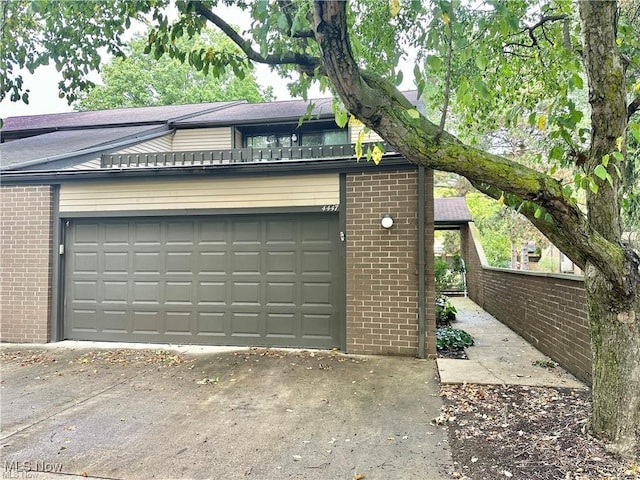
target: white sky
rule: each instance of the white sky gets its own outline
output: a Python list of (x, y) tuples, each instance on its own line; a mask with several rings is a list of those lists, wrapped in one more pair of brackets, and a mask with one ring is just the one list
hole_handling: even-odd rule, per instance
[[(22, 102), (11, 102), (7, 97), (0, 103), (0, 119), (12, 116), (35, 115), (54, 113), (68, 112), (73, 110), (66, 100), (58, 97), (58, 83), (61, 78), (54, 66), (41, 67), (32, 75), (25, 71), (23, 75), (24, 83), (29, 90), (29, 105)], [(292, 98), (286, 86), (286, 80), (271, 72), (267, 65), (256, 65), (255, 73), (259, 83), (264, 87), (268, 86), (272, 87), (277, 100), (284, 100)], [(217, 12), (222, 18), (229, 19), (235, 24), (239, 24), (241, 28), (248, 28), (250, 23), (249, 14), (236, 7), (224, 7), (221, 11)], [(404, 79), (401, 89), (414, 89), (412, 79), (413, 64), (406, 63), (403, 69)], [(310, 92), (310, 98), (321, 96), (319, 90), (315, 89)], [(90, 79), (99, 84), (100, 76), (94, 72)]]

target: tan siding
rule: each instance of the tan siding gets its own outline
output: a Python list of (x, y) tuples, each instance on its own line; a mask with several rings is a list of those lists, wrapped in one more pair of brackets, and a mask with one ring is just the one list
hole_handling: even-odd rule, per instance
[(94, 182), (65, 184), (60, 187), (60, 212), (122, 211), (227, 208), (274, 207), (329, 205), (339, 204), (339, 180), (337, 174), (321, 174), (310, 176), (254, 177), (245, 178), (144, 181)]
[(119, 154), (140, 153), (145, 153), (164, 152), (172, 150), (172, 145), (173, 133), (143, 142), (119, 151), (115, 152)]
[[(350, 125), (350, 143), (356, 143), (360, 134), (365, 126), (362, 125)], [(374, 131), (370, 130), (366, 135), (365, 133), (364, 142), (375, 142), (382, 141), (381, 137)]]
[(232, 143), (232, 132), (230, 127), (222, 128), (205, 128), (195, 129), (177, 130), (173, 139), (172, 151), (187, 151), (210, 150), (215, 150), (233, 148)]
[(242, 148), (243, 146), (243, 136), (241, 131), (237, 129), (236, 128), (234, 132), (235, 140), (235, 148)]
[(68, 167), (64, 170), (92, 170), (101, 168), (101, 160), (102, 159), (98, 158), (82, 163), (83, 164), (74, 165), (70, 167)]

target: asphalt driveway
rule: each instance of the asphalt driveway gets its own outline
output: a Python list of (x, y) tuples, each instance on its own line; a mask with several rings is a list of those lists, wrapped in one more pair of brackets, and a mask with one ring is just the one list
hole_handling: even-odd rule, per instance
[(241, 350), (221, 352), (187, 353), (160, 347), (144, 349), (106, 349), (93, 345), (65, 343), (52, 346), (2, 345), (1, 350), (1, 447), (4, 478), (28, 478), (21, 472), (38, 470), (38, 479), (76, 476), (110, 479), (160, 478), (269, 479), (445, 479), (451, 462), (445, 431), (430, 422), (439, 415), (441, 403), (434, 361), (378, 356), (352, 356), (326, 351)]

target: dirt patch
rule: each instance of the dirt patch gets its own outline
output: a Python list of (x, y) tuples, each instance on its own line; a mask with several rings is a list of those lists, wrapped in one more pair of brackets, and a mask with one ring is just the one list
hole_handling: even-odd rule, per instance
[(441, 391), (444, 398), (442, 414), (435, 422), (447, 426), (455, 468), (454, 477), (468, 480), (521, 479), (552, 480), (571, 480), (640, 479), (640, 465), (626, 463), (608, 453), (602, 443), (589, 434), (590, 399), (588, 391), (580, 390), (515, 386), (491, 386), (463, 385), (459, 386), (443, 386)]

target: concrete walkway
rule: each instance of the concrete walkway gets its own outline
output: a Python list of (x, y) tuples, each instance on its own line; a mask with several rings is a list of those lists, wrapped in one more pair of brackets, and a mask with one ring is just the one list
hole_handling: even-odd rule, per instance
[(474, 337), (475, 345), (466, 349), (469, 360), (445, 359), (436, 359), (442, 384), (460, 384), (464, 383), (541, 386), (575, 388), (587, 388), (586, 385), (558, 366), (551, 368), (540, 366), (551, 360), (536, 349), (522, 338), (482, 309), (470, 299), (461, 297), (451, 297), (451, 301), (458, 311), (453, 327), (464, 330)]

